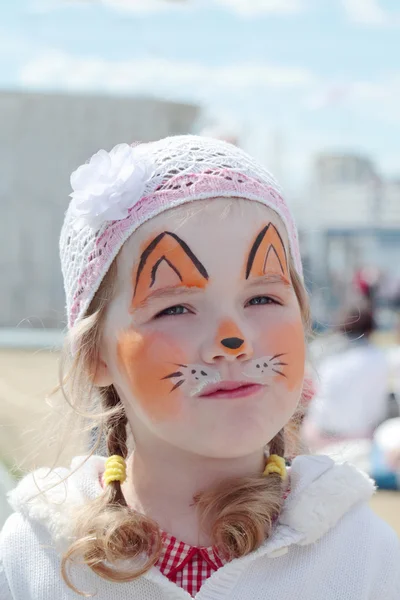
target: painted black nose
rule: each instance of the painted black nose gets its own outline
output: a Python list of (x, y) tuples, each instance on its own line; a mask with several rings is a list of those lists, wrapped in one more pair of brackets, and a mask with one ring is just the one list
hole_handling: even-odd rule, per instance
[(237, 349), (241, 347), (244, 342), (244, 340), (237, 337), (231, 337), (229, 338), (225, 338), (221, 340), (221, 344), (227, 348), (232, 349)]

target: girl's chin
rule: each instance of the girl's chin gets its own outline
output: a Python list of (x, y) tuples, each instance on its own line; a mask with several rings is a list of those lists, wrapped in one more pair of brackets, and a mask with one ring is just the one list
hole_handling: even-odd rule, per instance
[(243, 427), (239, 427), (220, 428), (202, 436), (198, 436), (193, 431), (193, 436), (182, 445), (182, 447), (201, 456), (217, 459), (236, 459), (254, 454), (258, 452), (262, 452), (266, 445), (267, 441), (273, 437), (270, 433), (264, 430), (262, 431), (258, 428), (249, 428), (243, 432)]

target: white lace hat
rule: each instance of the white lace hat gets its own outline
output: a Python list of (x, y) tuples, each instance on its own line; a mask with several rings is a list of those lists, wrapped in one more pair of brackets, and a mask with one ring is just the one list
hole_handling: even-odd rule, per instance
[(72, 199), (66, 214), (60, 238), (60, 252), (67, 306), (68, 326), (72, 327), (84, 315), (110, 266), (123, 244), (136, 229), (146, 221), (166, 210), (191, 201), (217, 197), (239, 197), (259, 202), (272, 208), (281, 218), (287, 230), (292, 258), (298, 274), (302, 277), (302, 268), (296, 227), (289, 210), (281, 195), (280, 187), (268, 171), (242, 150), (228, 143), (210, 138), (188, 135), (170, 137), (154, 142), (136, 145), (120, 144), (108, 153), (102, 149), (71, 175)]

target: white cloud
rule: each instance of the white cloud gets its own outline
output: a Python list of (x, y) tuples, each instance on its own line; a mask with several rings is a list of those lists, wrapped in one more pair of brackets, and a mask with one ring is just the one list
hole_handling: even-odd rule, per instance
[(359, 24), (377, 26), (395, 26), (400, 24), (400, 13), (386, 10), (382, 7), (379, 0), (340, 0), (350, 20)]
[(400, 72), (395, 73), (391, 73), (377, 81), (362, 81), (354, 83), (351, 98), (353, 106), (359, 110), (361, 114), (371, 114), (383, 122), (400, 124), (400, 114), (399, 110), (400, 100)]
[(301, 11), (305, 8), (305, 0), (215, 0), (220, 4), (224, 5), (242, 14), (251, 15), (262, 13), (266, 13), (287, 15), (297, 13)]
[[(32, 0), (30, 7), (31, 12), (44, 13), (49, 12), (60, 8), (71, 7), (79, 7), (84, 8), (91, 5), (106, 5), (122, 12), (143, 13), (149, 13), (176, 10), (188, 10), (193, 8), (193, 0), (102, 0)], [(195, 0), (195, 4), (199, 1)]]
[(196, 8), (217, 6), (221, 5), (238, 13), (249, 16), (259, 14), (273, 14), (288, 15), (297, 13), (305, 8), (305, 4), (309, 0), (33, 0), (30, 8), (35, 12), (47, 12), (61, 7), (70, 6), (79, 6), (83, 7), (92, 4), (104, 4), (122, 12), (147, 13), (164, 11), (191, 10)]
[(192, 8), (190, 0), (97, 0), (98, 3), (108, 5), (119, 10), (133, 12), (154, 12), (176, 10), (187, 10)]
[(313, 93), (307, 96), (305, 100), (305, 108), (312, 110), (317, 110), (340, 105), (347, 99), (351, 91), (351, 86), (344, 84), (330, 84), (325, 87), (319, 88), (313, 91)]
[(123, 61), (107, 61), (96, 58), (80, 58), (58, 52), (47, 52), (28, 62), (19, 72), (19, 80), (22, 85), (28, 87), (46, 87), (83, 90), (98, 90), (116, 93), (146, 93), (163, 94), (168, 97), (192, 98), (197, 101), (208, 100), (216, 93), (242, 91), (250, 94), (265, 89), (273, 90), (300, 88), (311, 85), (314, 81), (313, 74), (306, 69), (294, 67), (282, 67), (265, 64), (242, 63), (237, 65), (217, 66), (207, 66), (201, 63), (172, 61), (164, 59), (150, 59)]
[(376, 119), (383, 122), (400, 123), (400, 113), (398, 108), (400, 104), (400, 72), (391, 72), (375, 80), (356, 80), (349, 83), (331, 84), (324, 87), (317, 86), (311, 94), (306, 94), (304, 105), (308, 110), (320, 110), (340, 108), (345, 108), (353, 111), (359, 117), (366, 117)]

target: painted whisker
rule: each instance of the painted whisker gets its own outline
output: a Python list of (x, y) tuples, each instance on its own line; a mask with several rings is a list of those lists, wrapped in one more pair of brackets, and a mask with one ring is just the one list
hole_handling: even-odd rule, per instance
[(271, 357), (270, 360), (271, 361), (275, 360), (275, 359), (285, 355), (286, 354), (288, 353), (279, 353), (281, 354), (277, 354)]
[(184, 380), (181, 380), (177, 383), (176, 383), (170, 391), (170, 393), (171, 393), (178, 388), (184, 383)]
[(175, 372), (174, 372), (160, 379), (162, 380), (171, 379), (169, 378), (179, 377), (183, 376), (183, 373), (179, 371)]
[(280, 371), (273, 369), (272, 368), (273, 372), (274, 372), (278, 374), (283, 376), (283, 377), (287, 378), (287, 376), (283, 373)]

